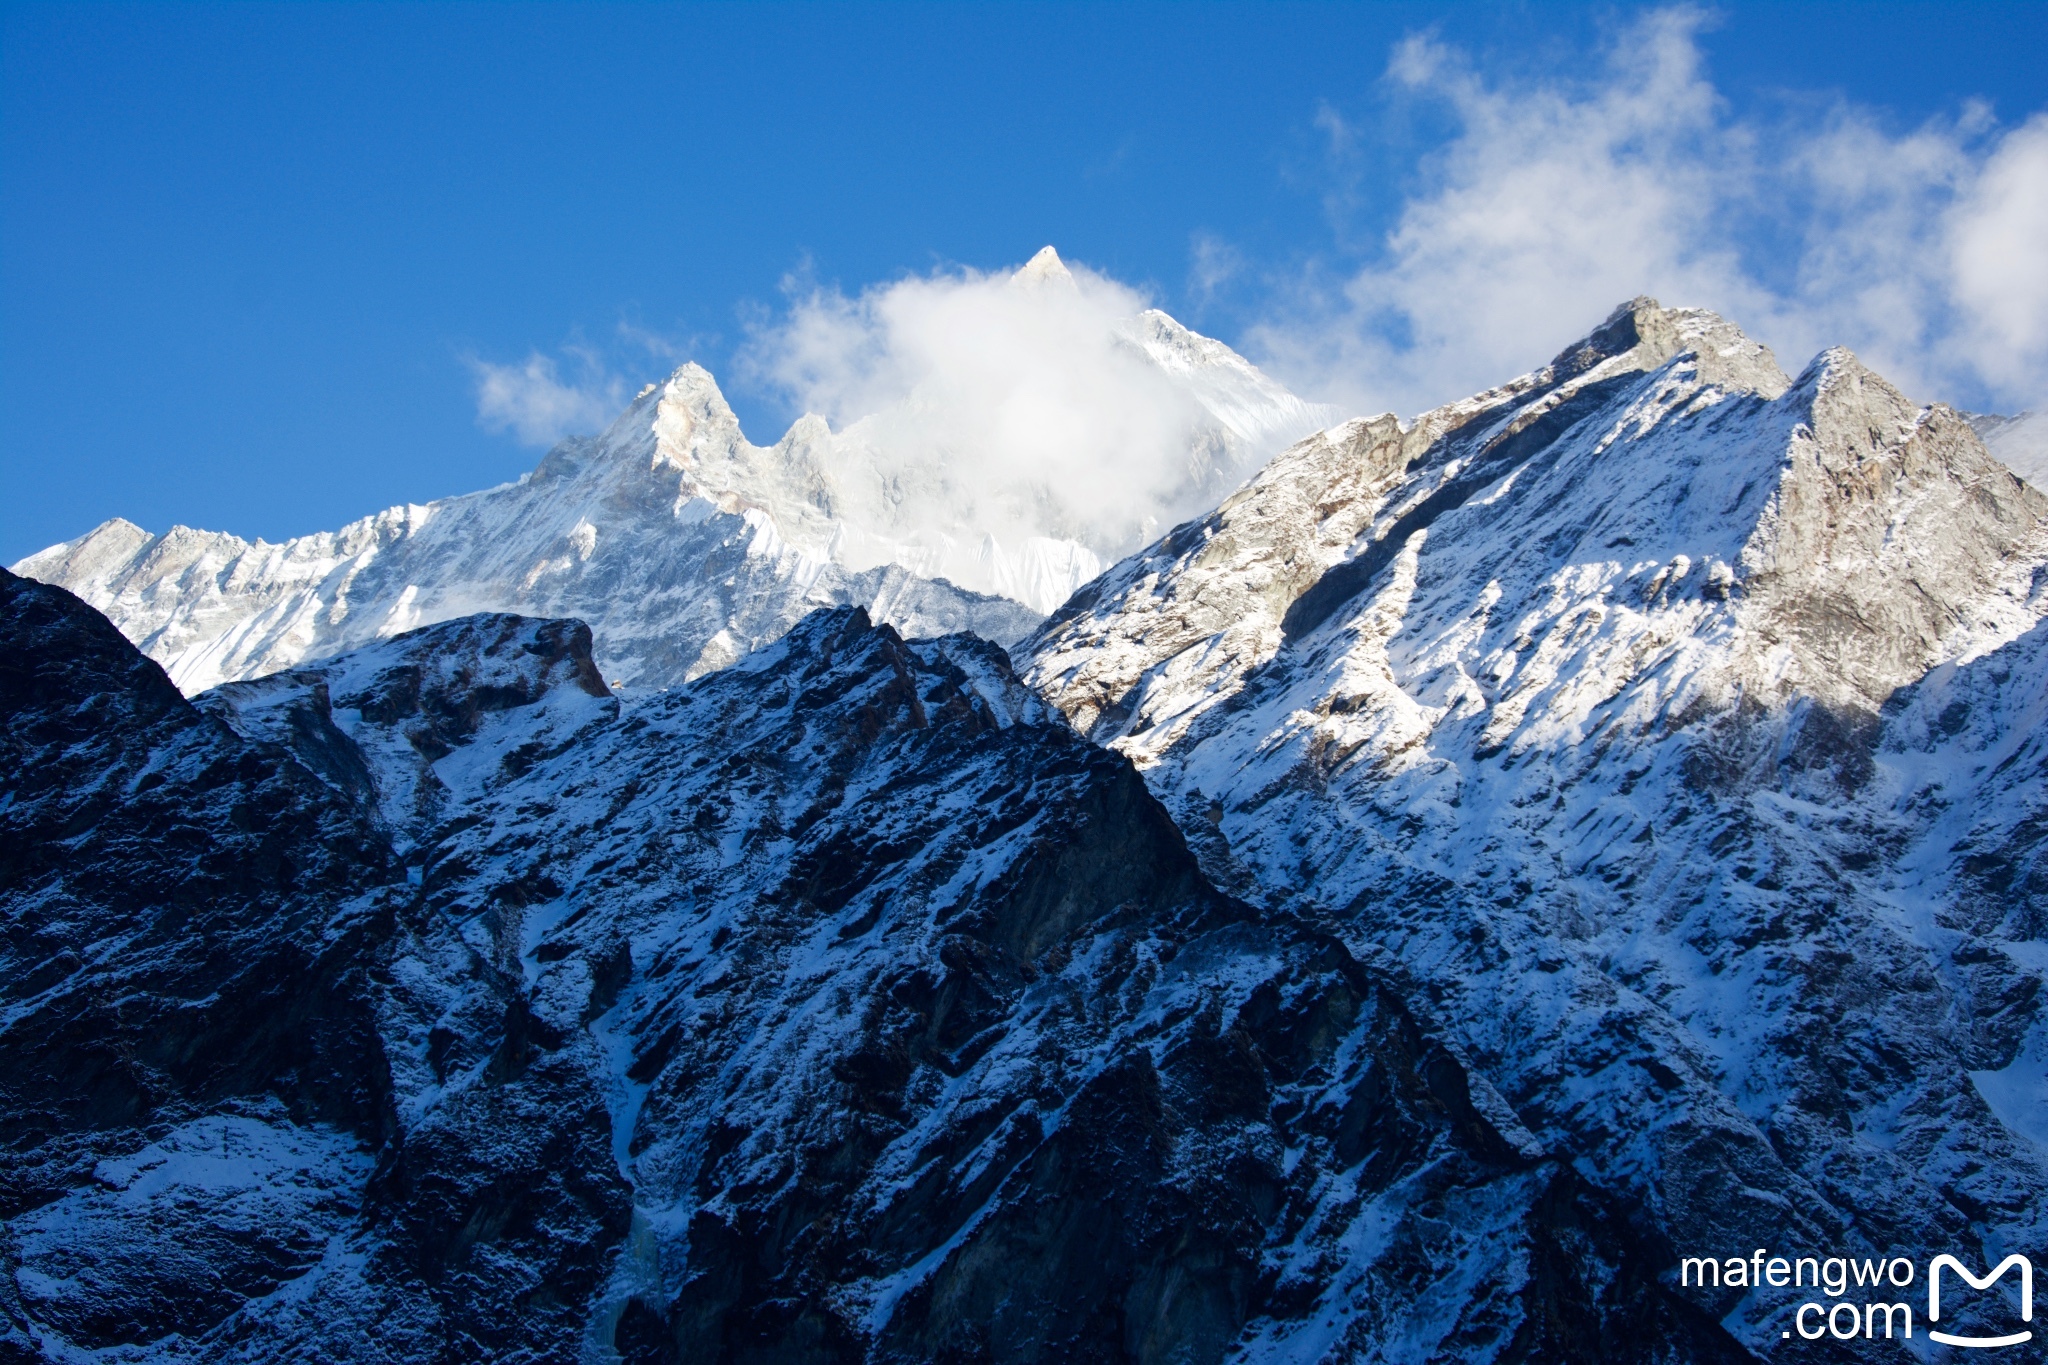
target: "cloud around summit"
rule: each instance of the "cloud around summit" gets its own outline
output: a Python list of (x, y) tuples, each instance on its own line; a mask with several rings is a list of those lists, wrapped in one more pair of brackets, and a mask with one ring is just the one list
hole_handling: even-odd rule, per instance
[(1015, 271), (942, 270), (874, 285), (854, 294), (800, 280), (786, 281), (787, 309), (758, 322), (739, 358), (739, 382), (781, 394), (793, 408), (822, 415), (864, 449), (891, 496), (909, 503), (942, 502), (964, 521), (1006, 532), (1011, 543), (1033, 534), (1072, 538), (1106, 553), (1122, 551), (1190, 510), (1190, 449), (1204, 415), (1123, 334), (1150, 301), (1136, 289), (1081, 266), (1067, 266), (1048, 250)]

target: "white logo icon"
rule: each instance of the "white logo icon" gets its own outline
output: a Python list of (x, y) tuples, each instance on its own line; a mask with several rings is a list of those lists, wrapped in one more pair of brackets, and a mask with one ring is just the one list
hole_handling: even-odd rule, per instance
[(1959, 1347), (1993, 1348), (2025, 1343), (2033, 1337), (2030, 1330), (1995, 1338), (1957, 1336), (1936, 1330), (1930, 1325), (1940, 1318), (1941, 1273), (1944, 1267), (1952, 1269), (1974, 1289), (1989, 1290), (2008, 1270), (2019, 1268), (2021, 1284), (2021, 1316), (2024, 1321), (2032, 1321), (2032, 1265), (2024, 1255), (2015, 1254), (2008, 1257), (1982, 1278), (1975, 1275), (1952, 1255), (1943, 1254), (1934, 1259), (1929, 1269), (1928, 1336), (1936, 1342)]

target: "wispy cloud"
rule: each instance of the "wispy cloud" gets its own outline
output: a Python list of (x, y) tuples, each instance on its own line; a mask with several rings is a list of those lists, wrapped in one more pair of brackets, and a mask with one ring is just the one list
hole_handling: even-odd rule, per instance
[(626, 389), (623, 379), (609, 372), (595, 352), (579, 347), (568, 351), (575, 369), (574, 378), (565, 378), (556, 359), (536, 351), (517, 364), (496, 364), (473, 356), (466, 359), (474, 377), (478, 420), (487, 430), (510, 433), (523, 444), (546, 447), (573, 433), (590, 433), (604, 428), (624, 405)]
[(1775, 347), (1793, 367), (1826, 344), (1848, 344), (1919, 396), (2020, 406), (2048, 395), (2048, 116), (2004, 128), (1978, 105), (1906, 132), (1888, 131), (1875, 113), (1837, 103), (1771, 120), (1737, 117), (1703, 71), (1700, 11), (1676, 7), (1648, 15), (1618, 33), (1592, 78), (1515, 79), (1486, 73), (1467, 55), (1420, 36), (1393, 51), (1382, 90), (1393, 101), (1431, 102), (1451, 113), (1457, 131), (1419, 164), (1419, 188), (1401, 205), (1391, 229), (1344, 265), (1344, 220), (1356, 208), (1355, 158), (1370, 126), (1325, 107), (1317, 118), (1332, 147), (1328, 201), (1338, 221), (1338, 253), (1285, 283), (1246, 347), (1301, 387), (1359, 407), (1411, 412), (1477, 390), (1539, 363), (1620, 301), (1639, 293), (1716, 309)]
[(2038, 115), (2000, 141), (1960, 199), (1948, 222), (1952, 273), (1963, 320), (1963, 342), (1973, 362), (1994, 388), (2037, 404), (2048, 398), (2042, 374), (2048, 370), (2048, 115)]
[(1188, 288), (1198, 305), (1208, 304), (1219, 291), (1245, 273), (1245, 262), (1237, 249), (1221, 238), (1207, 231), (1199, 231), (1190, 238)]

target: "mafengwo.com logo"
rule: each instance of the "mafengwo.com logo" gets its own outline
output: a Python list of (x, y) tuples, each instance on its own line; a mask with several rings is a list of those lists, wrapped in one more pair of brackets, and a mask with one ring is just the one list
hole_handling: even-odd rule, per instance
[[(1813, 1290), (1815, 1296), (1800, 1302), (1797, 1292), (1785, 1297), (1783, 1339), (1832, 1340), (1914, 1340), (1917, 1324), (1935, 1344), (1993, 1350), (2033, 1341), (2033, 1264), (2025, 1255), (2011, 1254), (1980, 1275), (1956, 1255), (1940, 1254), (1921, 1268), (1910, 1258), (1784, 1257), (1759, 1248), (1749, 1258), (1680, 1258), (1680, 1286), (1686, 1289)], [(1992, 1295), (1990, 1303), (1971, 1296), (1970, 1290)], [(1915, 1305), (1925, 1309), (1916, 1324)]]

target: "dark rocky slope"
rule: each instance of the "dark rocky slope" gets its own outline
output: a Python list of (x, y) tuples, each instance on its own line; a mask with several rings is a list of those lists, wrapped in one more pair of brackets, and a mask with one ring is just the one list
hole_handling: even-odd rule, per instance
[[(1336, 1356), (1402, 1358), (1415, 1341), (1448, 1358), (1711, 1361), (1740, 1355), (1717, 1326), (1655, 1282), (1668, 1253), (1531, 1137), (1391, 975), (1316, 927), (1218, 893), (1126, 760), (1080, 741), (1014, 680), (1000, 651), (965, 636), (911, 645), (854, 609), (820, 614), (740, 667), (620, 709), (591, 675), (581, 628), (498, 616), (454, 622), (188, 704), (98, 616), (60, 591), (7, 577), (0, 619), (6, 737), (0, 1085), (6, 1085), (1, 1357), (151, 1360), (1208, 1360), (1313, 1340)], [(1379, 1229), (1371, 1259), (1345, 1240), (1360, 1225)]]
[[(380, 1142), (392, 1131), (388, 1074), (381, 1061), (370, 966), (390, 932), (394, 904), (380, 890), (397, 876), (388, 848), (357, 809), (280, 750), (246, 744), (197, 710), (104, 619), (62, 591), (0, 574), (0, 969), (0, 1215), (9, 1227), (4, 1302), (17, 1332), (29, 1316), (80, 1345), (103, 1346), (199, 1327), (303, 1274), (350, 1210), (343, 1153)], [(270, 1180), (253, 1205), (219, 1216), (175, 1206), (147, 1219), (119, 1204), (124, 1170), (228, 1129), (270, 1145), (255, 1159), (288, 1161), (303, 1139), (319, 1167), (311, 1185), (287, 1189)], [(103, 1214), (95, 1228), (39, 1242), (34, 1212), (78, 1191)], [(23, 1262), (46, 1246), (77, 1273), (56, 1279)]]

